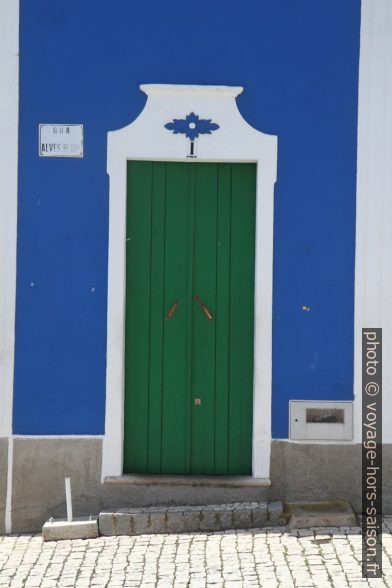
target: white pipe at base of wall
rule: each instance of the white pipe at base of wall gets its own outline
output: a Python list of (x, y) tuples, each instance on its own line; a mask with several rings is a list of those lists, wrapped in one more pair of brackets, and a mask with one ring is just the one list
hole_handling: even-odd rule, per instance
[(67, 509), (67, 518), (68, 522), (72, 522), (73, 518), (72, 505), (71, 482), (69, 477), (66, 477), (65, 480), (66, 503)]

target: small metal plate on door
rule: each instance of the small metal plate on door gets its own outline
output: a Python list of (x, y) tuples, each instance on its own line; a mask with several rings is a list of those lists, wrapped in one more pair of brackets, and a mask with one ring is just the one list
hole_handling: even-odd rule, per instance
[(194, 404), (197, 405), (201, 405), (202, 401), (200, 398), (195, 398), (194, 400)]

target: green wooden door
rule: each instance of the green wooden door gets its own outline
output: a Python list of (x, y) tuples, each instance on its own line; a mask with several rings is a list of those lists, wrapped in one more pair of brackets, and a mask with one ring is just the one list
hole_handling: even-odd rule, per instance
[(252, 442), (254, 283), (256, 165), (250, 164), (179, 163), (128, 161), (126, 269), (124, 472), (141, 473), (242, 475), (251, 474)]

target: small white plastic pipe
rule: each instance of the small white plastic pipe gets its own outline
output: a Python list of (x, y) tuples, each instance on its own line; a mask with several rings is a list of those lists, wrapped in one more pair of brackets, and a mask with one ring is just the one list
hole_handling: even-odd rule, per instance
[(68, 478), (65, 478), (65, 484), (66, 500), (67, 514), (67, 518), (68, 522), (72, 522), (73, 518), (72, 505), (71, 482), (69, 476)]

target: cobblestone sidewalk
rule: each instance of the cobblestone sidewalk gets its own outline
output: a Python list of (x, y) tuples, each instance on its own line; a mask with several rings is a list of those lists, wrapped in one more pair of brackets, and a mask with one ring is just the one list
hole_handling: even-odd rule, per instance
[(392, 517), (385, 517), (385, 532), (383, 538), (383, 556), (384, 580), (366, 580), (361, 578), (361, 538), (358, 528), (352, 529), (335, 528), (295, 531), (290, 532), (283, 528), (205, 533), (108, 537), (85, 541), (81, 540), (43, 543), (41, 537), (36, 535), (0, 537), (0, 587), (20, 588), (25, 587), (53, 588), (80, 587), (130, 587), (223, 586), (227, 588), (244, 586), (279, 587), (303, 587), (392, 586)]

